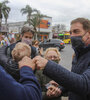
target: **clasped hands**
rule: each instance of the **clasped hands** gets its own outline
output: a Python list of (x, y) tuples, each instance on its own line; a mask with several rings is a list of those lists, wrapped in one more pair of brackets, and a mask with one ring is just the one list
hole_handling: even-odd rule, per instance
[(44, 69), (44, 68), (46, 65), (48, 61), (48, 60), (40, 56), (36, 56), (36, 57), (32, 59), (26, 56), (22, 59), (22, 60), (18, 62), (19, 66), (19, 69), (24, 66), (28, 66), (29, 67), (33, 69), (31, 70), (35, 70), (35, 68), (38, 69)]
[(51, 81), (48, 83), (52, 85), (48, 86), (46, 94), (48, 98), (51, 98), (60, 96), (62, 92), (60, 88), (59, 89), (59, 84), (52, 80), (53, 81)]

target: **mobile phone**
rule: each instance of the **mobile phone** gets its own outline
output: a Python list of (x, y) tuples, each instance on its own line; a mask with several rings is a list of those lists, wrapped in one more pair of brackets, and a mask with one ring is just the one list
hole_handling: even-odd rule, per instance
[(48, 87), (52, 86), (52, 84), (48, 83), (45, 85), (46, 89), (48, 89)]

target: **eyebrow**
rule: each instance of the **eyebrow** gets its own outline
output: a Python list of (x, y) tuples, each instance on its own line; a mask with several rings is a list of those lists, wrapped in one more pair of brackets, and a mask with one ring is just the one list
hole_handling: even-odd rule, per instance
[(72, 31), (70, 29), (69, 33), (70, 32), (71, 35), (73, 33), (71, 32), (77, 31), (79, 31), (79, 29), (75, 29)]

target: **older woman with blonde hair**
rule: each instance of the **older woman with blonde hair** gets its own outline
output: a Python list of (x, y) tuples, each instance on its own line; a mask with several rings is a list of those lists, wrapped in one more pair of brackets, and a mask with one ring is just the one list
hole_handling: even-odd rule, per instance
[[(36, 77), (37, 77), (42, 89), (43, 100), (61, 100), (60, 94), (61, 96), (61, 91), (59, 87), (58, 83), (57, 83), (46, 76), (44, 75), (42, 70), (38, 70), (40, 71), (36, 71)], [(49, 60), (51, 60), (57, 63), (59, 63), (61, 59), (60, 53), (57, 48), (47, 48), (44, 54), (44, 57)]]
[(61, 57), (60, 53), (57, 48), (49, 48), (47, 49), (46, 50), (44, 56), (46, 59), (54, 61), (57, 63), (59, 63), (61, 59)]

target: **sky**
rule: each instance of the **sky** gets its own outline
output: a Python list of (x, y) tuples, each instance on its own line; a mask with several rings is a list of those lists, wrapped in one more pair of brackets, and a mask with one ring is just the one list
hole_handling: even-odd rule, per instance
[[(22, 15), (20, 11), (23, 7), (24, 9), (27, 4), (31, 6), (31, 7), (37, 9), (38, 11), (39, 9), (41, 13), (48, 16), (52, 17), (52, 25), (57, 24), (65, 24), (68, 30), (70, 26), (70, 22), (74, 19), (80, 17), (82, 17), (90, 19), (90, 0), (8, 0), (11, 2), (7, 5), (11, 8), (11, 11), (9, 17), (8, 22), (12, 22), (25, 21), (27, 17), (25, 16), (27, 15)], [(0, 0), (0, 1), (4, 1), (2, 0)]]

